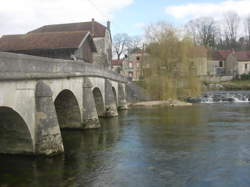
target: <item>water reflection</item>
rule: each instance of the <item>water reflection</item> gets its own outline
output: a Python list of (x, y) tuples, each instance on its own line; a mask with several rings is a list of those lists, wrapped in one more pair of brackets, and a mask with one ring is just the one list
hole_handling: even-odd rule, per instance
[(5, 186), (61, 186), (120, 187), (135, 186), (139, 187), (184, 186), (192, 187), (199, 186), (226, 186), (250, 186), (249, 176), (250, 170), (250, 146), (249, 142), (250, 136), (250, 104), (220, 104), (202, 105), (187, 107), (133, 109), (121, 112), (119, 118), (101, 119), (102, 129), (83, 131), (62, 131), (65, 154), (52, 158), (40, 158), (0, 156), (0, 187)]

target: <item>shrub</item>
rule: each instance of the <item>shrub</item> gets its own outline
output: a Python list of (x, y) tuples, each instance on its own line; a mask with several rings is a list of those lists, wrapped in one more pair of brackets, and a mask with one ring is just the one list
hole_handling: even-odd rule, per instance
[(240, 77), (241, 80), (250, 80), (250, 73), (246, 74), (242, 74)]

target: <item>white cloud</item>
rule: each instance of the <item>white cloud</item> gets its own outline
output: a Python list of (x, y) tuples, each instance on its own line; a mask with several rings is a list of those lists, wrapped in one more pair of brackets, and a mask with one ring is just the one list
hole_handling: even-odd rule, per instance
[(0, 2), (0, 35), (5, 34), (24, 33), (37, 27), (48, 24), (75, 22), (88, 21), (94, 18), (98, 21), (103, 21), (112, 20), (113, 15), (116, 11), (133, 3), (134, 0), (9, 0)]
[(226, 12), (232, 11), (237, 12), (239, 16), (243, 17), (248, 15), (249, 13), (250, 15), (250, 0), (226, 0), (218, 3), (189, 3), (182, 5), (171, 6), (167, 6), (165, 9), (166, 14), (172, 16), (177, 19), (184, 20), (200, 17), (207, 16), (209, 16), (220, 19)]

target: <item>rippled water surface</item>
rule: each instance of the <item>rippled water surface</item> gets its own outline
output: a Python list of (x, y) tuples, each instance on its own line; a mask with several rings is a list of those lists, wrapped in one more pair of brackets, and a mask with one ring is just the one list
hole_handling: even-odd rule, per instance
[(250, 186), (250, 103), (235, 104), (199, 104), (188, 107), (137, 109), (131, 109), (127, 112), (122, 112), (119, 118), (102, 120), (102, 128), (98, 130), (82, 131), (63, 131), (63, 138), (66, 154), (51, 158), (37, 158), (10, 156), (0, 156), (0, 187), (6, 187), (10, 186), (25, 187), (33, 186), (44, 187), (49, 186), (54, 187), (58, 186), (117, 187), (164, 187), (168, 186), (179, 187), (227, 187)]

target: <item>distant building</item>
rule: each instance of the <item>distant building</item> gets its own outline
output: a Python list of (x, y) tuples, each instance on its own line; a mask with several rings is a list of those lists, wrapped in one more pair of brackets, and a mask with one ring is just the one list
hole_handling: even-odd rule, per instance
[(213, 51), (209, 52), (208, 57), (208, 74), (209, 76), (213, 76), (217, 75), (218, 76), (222, 76), (226, 74), (225, 72), (225, 68), (226, 60), (228, 56), (232, 51), (230, 50), (219, 50), (217, 51)]
[(127, 77), (131, 80), (134, 81), (138, 81), (142, 79), (143, 79), (143, 67), (145, 66), (144, 61), (145, 63), (145, 58), (147, 55), (144, 51), (140, 50), (138, 50), (126, 56), (125, 57), (125, 58), (122, 65), (122, 74)]
[(123, 65), (123, 63), (124, 59), (119, 59), (121, 60), (116, 59), (114, 60), (112, 60), (112, 71), (119, 73), (122, 73)]
[(209, 75), (226, 76), (230, 76), (237, 77), (243, 74), (247, 74), (250, 73), (250, 51), (243, 51), (225, 50), (218, 50), (220, 51), (216, 51), (212, 52), (212, 55), (208, 62), (209, 66), (209, 70), (208, 73)]
[(237, 54), (235, 55), (234, 55), (238, 62), (237, 65), (237, 74), (239, 75), (246, 74), (250, 73), (250, 51), (239, 51), (235, 53)]
[(205, 47), (201, 46), (196, 46), (194, 49), (195, 53), (194, 56), (195, 56), (192, 60), (195, 67), (195, 72), (197, 76), (207, 76), (208, 68), (207, 51), (207, 49)]
[[(77, 58), (90, 61), (94, 63), (100, 64), (107, 68), (111, 69), (112, 49), (112, 42), (110, 28), (110, 22), (107, 22), (107, 26), (100, 24), (93, 19), (89, 22), (85, 22), (62, 24), (48, 25), (41, 27), (26, 34), (22, 35), (7, 35), (3, 36), (0, 40), (0, 51), (4, 51), (11, 52), (27, 54), (39, 56), (44, 56), (53, 58), (72, 59)], [(91, 52), (98, 52), (93, 54), (93, 59), (91, 56)], [(85, 42), (90, 43), (85, 45)], [(89, 60), (90, 57), (93, 60)]]

